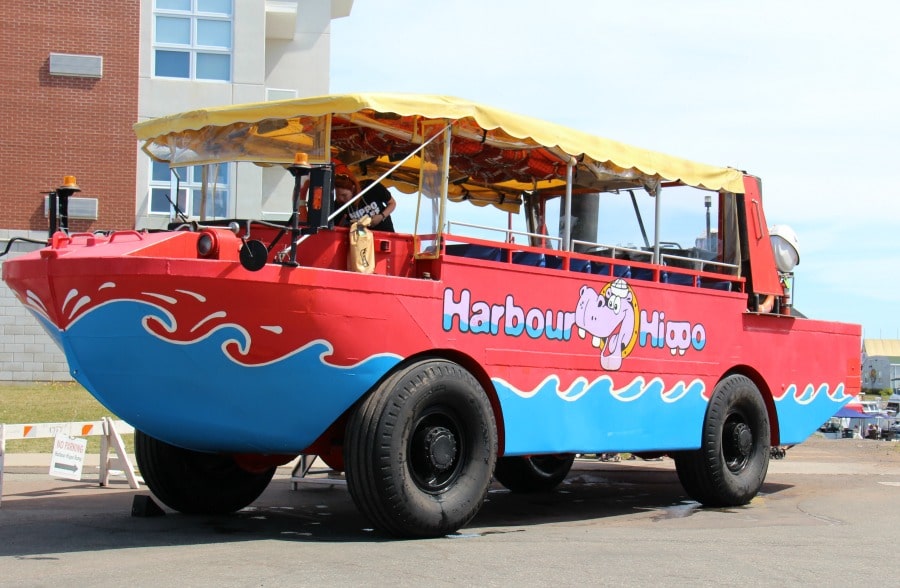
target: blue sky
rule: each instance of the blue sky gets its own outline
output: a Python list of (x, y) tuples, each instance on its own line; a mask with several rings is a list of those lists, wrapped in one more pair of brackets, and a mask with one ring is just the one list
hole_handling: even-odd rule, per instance
[(895, 29), (900, 11), (889, 1), (712, 2), (630, 1), (448, 0), (426, 4), (418, 0), (355, 0), (351, 16), (331, 22), (331, 92), (375, 91), (450, 94), (551, 121), (627, 143), (715, 165), (732, 166), (761, 177), (768, 224), (790, 224), (800, 237), (801, 263), (796, 269), (795, 306), (810, 317), (863, 324), (865, 338), (900, 338), (900, 195), (891, 173), (900, 166), (900, 38)]

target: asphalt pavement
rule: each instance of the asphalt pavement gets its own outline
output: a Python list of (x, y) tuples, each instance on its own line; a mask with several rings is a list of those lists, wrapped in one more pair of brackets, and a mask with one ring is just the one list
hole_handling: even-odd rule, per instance
[(0, 585), (19, 586), (157, 586), (169, 584), (197, 586), (543, 586), (549, 584), (564, 586), (714, 586), (752, 583), (763, 586), (827, 586), (850, 583), (893, 583), (882, 563), (900, 539), (900, 510), (894, 507), (900, 493), (900, 444), (894, 442), (816, 439), (789, 450), (786, 459), (773, 461), (761, 494), (744, 508), (706, 509), (684, 496), (671, 460), (604, 462), (578, 459), (569, 477), (554, 493), (516, 496), (495, 484), (478, 516), (460, 532), (441, 539), (398, 541), (379, 535), (356, 510), (340, 478), (293, 486), (290, 468), (280, 468), (271, 485), (255, 504), (231, 516), (189, 517), (165, 509), (162, 517), (131, 516), (135, 496), (150, 496), (146, 488), (131, 491), (123, 476), (112, 476), (110, 486), (101, 488), (89, 462), (83, 482), (52, 479), (41, 460), (8, 455), (0, 515)]

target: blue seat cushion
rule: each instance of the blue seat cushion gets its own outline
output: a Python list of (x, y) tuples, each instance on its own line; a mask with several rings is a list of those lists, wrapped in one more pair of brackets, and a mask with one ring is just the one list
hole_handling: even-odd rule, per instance
[(502, 259), (503, 250), (498, 247), (494, 247), (472, 244), (453, 244), (446, 247), (447, 253), (451, 255), (460, 256), (471, 258), (498, 261)]
[(526, 265), (538, 267), (545, 267), (546, 263), (545, 256), (541, 253), (521, 251), (519, 252), (514, 252), (512, 258), (512, 262), (516, 264)]

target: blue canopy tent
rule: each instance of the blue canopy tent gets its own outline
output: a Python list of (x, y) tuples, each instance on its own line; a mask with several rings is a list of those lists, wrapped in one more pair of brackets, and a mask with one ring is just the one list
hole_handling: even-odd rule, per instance
[[(860, 405), (848, 405), (841, 408), (833, 415), (832, 419), (841, 419), (842, 437), (856, 436), (873, 439), (891, 439), (894, 433), (889, 422), (891, 415), (882, 411), (863, 411)], [(857, 419), (856, 424), (851, 419)]]
[(836, 413), (832, 416), (839, 418), (859, 418), (863, 419), (876, 418), (889, 418), (889, 414), (882, 412), (862, 412), (851, 407), (844, 406)]

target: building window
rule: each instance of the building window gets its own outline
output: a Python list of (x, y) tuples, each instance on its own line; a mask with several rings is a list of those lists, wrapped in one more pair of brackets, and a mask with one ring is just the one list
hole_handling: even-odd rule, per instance
[(266, 88), (266, 97), (267, 101), (297, 98), (298, 93), (296, 89), (288, 89)]
[[(151, 161), (150, 191), (149, 214), (154, 215), (166, 215), (173, 219), (181, 215), (187, 218), (201, 218), (206, 219), (225, 218), (229, 215), (230, 205), (230, 188), (229, 184), (230, 164), (210, 164), (207, 181), (208, 187), (206, 202), (204, 208), (202, 194), (203, 166), (195, 166), (170, 169), (166, 163)], [(172, 194), (177, 194), (173, 199)]]
[(233, 13), (232, 0), (155, 0), (153, 36), (154, 76), (199, 80), (231, 81), (233, 34)]

